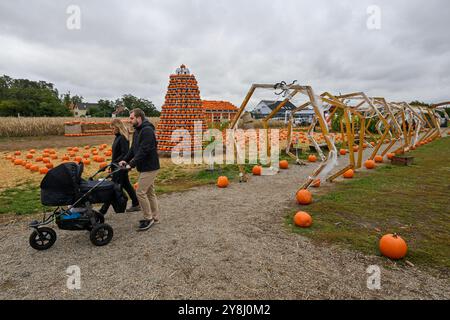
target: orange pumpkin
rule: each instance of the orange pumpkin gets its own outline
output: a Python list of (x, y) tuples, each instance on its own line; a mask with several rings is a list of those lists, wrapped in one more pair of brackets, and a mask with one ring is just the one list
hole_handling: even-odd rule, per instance
[(39, 167), (36, 165), (32, 165), (30, 168), (30, 169), (32, 172), (36, 172), (39, 171)]
[(83, 159), (82, 161), (84, 165), (90, 165), (90, 163), (91, 163), (89, 159)]
[(42, 159), (42, 162), (45, 163), (50, 163), (50, 159), (46, 157)]
[(260, 166), (254, 166), (252, 170), (252, 174), (256, 176), (260, 176), (262, 172), (262, 167)]
[(317, 179), (310, 185), (315, 188), (319, 188), (321, 184), (321, 180), (319, 179)]
[(306, 228), (310, 227), (312, 224), (312, 218), (308, 213), (301, 211), (296, 213), (293, 220), (294, 220), (294, 224), (299, 227)]
[(340, 155), (345, 156), (347, 154), (347, 150), (345, 149), (340, 149)]
[(375, 155), (374, 161), (377, 163), (382, 163), (383, 161), (383, 157), (381, 155), (377, 155), (376, 157)]
[(31, 149), (30, 148), (29, 153), (33, 154), (37, 152), (35, 151), (37, 150)]
[(395, 157), (395, 153), (388, 153), (387, 156), (388, 159), (391, 160)]
[(102, 169), (106, 167), (107, 167), (108, 164), (106, 162), (102, 162), (101, 164), (100, 162), (99, 168)]
[(90, 157), (90, 154), (88, 153), (86, 153), (82, 156), (86, 159)]
[(51, 163), (47, 163), (46, 166), (46, 168), (51, 169), (55, 166)]
[(17, 156), (21, 155), (21, 152), (20, 151), (16, 151), (15, 150), (14, 155)]
[(309, 155), (308, 157), (308, 161), (313, 163), (317, 161), (317, 157), (314, 155)]
[(282, 160), (281, 162), (280, 160), (279, 166), (280, 168), (285, 170), (288, 169), (289, 165), (288, 161), (286, 160)]
[(36, 157), (35, 161), (38, 162), (39, 162), (43, 161), (43, 157)]
[(229, 181), (227, 177), (225, 176), (220, 176), (217, 181), (217, 186), (220, 188), (224, 188), (228, 187), (229, 183)]
[(32, 163), (28, 162), (27, 164), (26, 162), (25, 168), (27, 169), (31, 169)]
[(301, 189), (303, 190), (299, 190), (296, 195), (297, 202), (302, 205), (308, 205), (312, 203), (312, 196), (311, 192), (305, 189)]
[(380, 239), (379, 246), (381, 254), (391, 259), (395, 260), (404, 258), (407, 255), (408, 247), (406, 243), (401, 237), (396, 234), (389, 234), (384, 236)]
[(65, 155), (62, 157), (63, 162), (64, 161), (69, 161), (69, 156)]
[(19, 159), (15, 159), (14, 161), (14, 165), (22, 165), (23, 161), (24, 160)]
[(33, 158), (33, 154), (30, 153), (26, 155), (27, 160), (28, 159), (32, 159)]
[(47, 174), (49, 170), (47, 167), (43, 167), (39, 169), (40, 174)]
[(347, 179), (352, 179), (354, 176), (354, 170), (350, 169), (346, 171), (343, 175), (344, 178)]
[(364, 164), (367, 169), (373, 169), (377, 166), (376, 165), (374, 160), (370, 160), (370, 159), (366, 161), (365, 162)]

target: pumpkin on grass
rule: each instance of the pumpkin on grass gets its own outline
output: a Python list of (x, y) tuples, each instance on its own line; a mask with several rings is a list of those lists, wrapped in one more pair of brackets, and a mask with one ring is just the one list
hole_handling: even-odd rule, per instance
[(40, 174), (47, 174), (49, 170), (47, 167), (43, 167), (39, 169)]
[(252, 170), (252, 174), (256, 176), (260, 176), (262, 172), (262, 167), (260, 166), (254, 166)]
[(374, 157), (374, 161), (377, 163), (382, 163), (383, 161), (383, 157), (380, 155), (378, 155)]
[(381, 254), (391, 259), (395, 260), (404, 258), (406, 256), (408, 249), (406, 242), (400, 236), (396, 234), (387, 234), (380, 239), (379, 246)]
[(312, 224), (312, 218), (308, 213), (301, 211), (296, 213), (293, 220), (294, 220), (294, 224), (299, 227), (306, 228), (310, 227)]
[(319, 179), (317, 179), (310, 185), (315, 188), (319, 188), (321, 184), (321, 180)]
[(297, 202), (302, 205), (308, 205), (312, 203), (312, 196), (311, 192), (305, 189), (304, 189), (297, 191), (296, 198)]
[(308, 157), (308, 161), (312, 163), (316, 162), (317, 161), (317, 157), (314, 155), (309, 155)]
[(395, 153), (388, 153), (387, 156), (388, 159), (391, 160), (395, 157)]
[(280, 168), (286, 170), (284, 169), (288, 169), (289, 165), (288, 161), (286, 160), (282, 160), (279, 162), (279, 166)]
[(375, 161), (373, 160), (366, 160), (364, 164), (367, 169), (374, 169), (376, 166)]
[(354, 170), (350, 169), (346, 171), (343, 175), (344, 178), (347, 179), (352, 179), (354, 176)]
[(217, 181), (217, 186), (220, 188), (224, 188), (228, 187), (229, 183), (229, 181), (227, 177), (225, 176), (220, 176)]

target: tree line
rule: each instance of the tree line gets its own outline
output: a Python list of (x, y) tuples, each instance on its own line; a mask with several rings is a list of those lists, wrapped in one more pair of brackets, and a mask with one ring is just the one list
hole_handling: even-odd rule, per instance
[[(56, 87), (51, 83), (43, 81), (34, 81), (26, 79), (14, 79), (4, 74), (0, 79), (0, 116), (5, 117), (13, 116), (34, 117), (66, 117), (73, 116), (71, 108), (76, 105), (80, 105), (84, 103), (84, 97), (77, 95), (73, 95), (69, 92), (60, 95)], [(152, 102), (143, 98), (136, 97), (130, 94), (124, 94), (122, 97), (115, 100), (100, 99), (97, 103), (90, 105), (87, 110), (87, 116), (98, 117), (111, 117), (118, 106), (123, 106), (124, 112), (117, 116), (128, 116), (130, 110), (137, 108), (141, 108), (150, 117), (158, 117), (160, 113)]]

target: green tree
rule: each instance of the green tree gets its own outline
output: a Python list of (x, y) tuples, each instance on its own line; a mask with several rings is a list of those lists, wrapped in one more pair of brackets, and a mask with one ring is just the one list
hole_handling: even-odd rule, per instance
[(0, 78), (0, 116), (15, 116), (19, 115), (24, 116), (70, 116), (70, 112), (59, 98), (58, 91), (52, 83), (48, 83), (44, 81), (33, 81), (26, 79), (14, 79), (5, 75)]
[(124, 95), (123, 95), (122, 99), (116, 102), (117, 105), (122, 104), (127, 109), (131, 111), (132, 109), (139, 108), (143, 110), (147, 117), (159, 117), (161, 112), (157, 110), (154, 104), (150, 101), (146, 99), (136, 97), (130, 94), (126, 94)]
[(112, 112), (115, 110), (113, 101), (101, 99), (97, 102), (96, 106), (89, 107), (87, 111), (87, 114), (93, 117), (110, 117), (112, 116)]

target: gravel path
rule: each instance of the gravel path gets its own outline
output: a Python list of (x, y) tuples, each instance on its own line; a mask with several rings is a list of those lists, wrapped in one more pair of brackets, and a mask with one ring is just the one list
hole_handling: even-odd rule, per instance
[[(28, 246), (29, 229), (24, 221), (0, 227), (0, 299), (111, 299), (333, 299), (450, 299), (450, 289), (448, 280), (436, 278), (416, 268), (383, 267), (387, 260), (374, 256), (368, 256), (334, 247), (317, 245), (305, 238), (291, 233), (284, 225), (284, 218), (287, 211), (295, 208), (294, 193), (314, 167), (294, 167), (275, 176), (253, 178), (246, 184), (233, 183), (228, 189), (221, 190), (213, 186), (199, 187), (186, 192), (161, 195), (162, 222), (147, 232), (139, 233), (134, 230), (141, 214), (109, 214), (106, 221), (114, 227), (114, 239), (108, 246), (99, 248), (90, 244), (87, 232), (57, 231), (58, 239), (55, 245), (47, 252), (37, 252)], [(81, 269), (81, 290), (69, 290), (66, 286), (66, 267), (77, 264)], [(374, 264), (381, 265), (381, 290), (367, 290), (367, 267)], [(345, 163), (341, 157), (340, 166)]]

